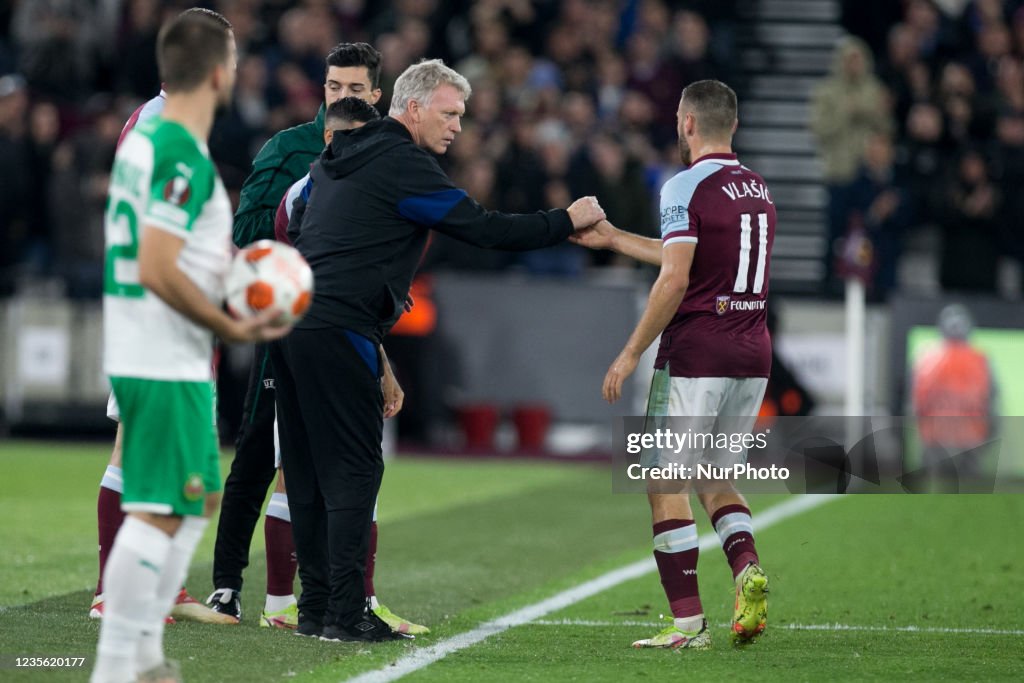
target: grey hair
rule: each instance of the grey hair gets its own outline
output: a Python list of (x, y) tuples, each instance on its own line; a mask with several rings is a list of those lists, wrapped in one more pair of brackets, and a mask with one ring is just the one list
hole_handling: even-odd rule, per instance
[(448, 66), (440, 59), (422, 61), (407, 68), (396, 81), (389, 112), (390, 117), (405, 113), (411, 100), (415, 100), (424, 106), (428, 106), (434, 93), (441, 85), (448, 84), (456, 88), (465, 100), (469, 99), (472, 89), (466, 78)]

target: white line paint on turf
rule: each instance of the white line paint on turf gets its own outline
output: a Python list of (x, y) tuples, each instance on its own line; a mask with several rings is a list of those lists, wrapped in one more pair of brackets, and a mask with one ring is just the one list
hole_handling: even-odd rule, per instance
[[(530, 623), (625, 582), (656, 570), (654, 558), (646, 558), (612, 571), (541, 601), (482, 624), (474, 629), (437, 642), (433, 645), (415, 650), (384, 667), (348, 679), (349, 683), (387, 683), (424, 668), (454, 652), (473, 646), (491, 636), (514, 627)], [(795, 497), (756, 514), (753, 521), (755, 530), (766, 529), (782, 521), (818, 507), (841, 497), (836, 495), (804, 495)], [(700, 549), (705, 550), (719, 546), (719, 539), (715, 533), (711, 532), (700, 537)]]
[[(935, 627), (903, 626), (899, 627), (890, 626), (850, 625), (837, 623), (831, 624), (779, 624), (774, 622), (770, 625), (772, 630), (813, 631), (828, 631), (837, 632), (841, 631), (940, 634), (995, 635), (1004, 635), (1019, 636), (1024, 635), (1024, 630), (1010, 629), (975, 628)], [(553, 620), (535, 620), (529, 625), (552, 626), (600, 627), (626, 626), (631, 627), (656, 627), (662, 623), (654, 621), (608, 621), (573, 619), (557, 619)], [(716, 626), (726, 628), (729, 624), (721, 623)]]

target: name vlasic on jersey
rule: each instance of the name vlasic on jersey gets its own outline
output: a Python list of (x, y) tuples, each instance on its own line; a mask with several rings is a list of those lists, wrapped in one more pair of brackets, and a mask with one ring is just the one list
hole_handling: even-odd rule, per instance
[(672, 376), (695, 377), (767, 377), (770, 371), (771, 348), (766, 323), (770, 260), (776, 225), (776, 209), (765, 181), (756, 173), (745, 167), (731, 154), (714, 154), (703, 157), (668, 181), (661, 190), (661, 233), (664, 247), (685, 242), (696, 245), (686, 294), (678, 310), (662, 336), (656, 367), (663, 368), (668, 364)]

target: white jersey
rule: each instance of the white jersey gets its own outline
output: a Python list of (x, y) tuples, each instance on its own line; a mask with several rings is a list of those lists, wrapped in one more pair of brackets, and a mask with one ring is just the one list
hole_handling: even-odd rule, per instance
[(224, 279), (230, 266), (232, 215), (229, 198), (203, 143), (197, 141), (180, 124), (156, 117), (138, 124), (126, 137), (116, 156), (112, 172), (105, 224), (107, 250), (104, 289), (104, 369), (107, 375), (175, 381), (210, 381), (213, 344), (212, 332), (182, 316), (139, 283), (138, 246), (145, 226), (167, 231), (186, 240), (177, 265), (213, 304), (220, 305), (224, 296)]

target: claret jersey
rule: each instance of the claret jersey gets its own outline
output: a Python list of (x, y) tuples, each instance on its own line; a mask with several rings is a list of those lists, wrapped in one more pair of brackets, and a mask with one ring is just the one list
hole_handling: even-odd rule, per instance
[(766, 326), (769, 265), (776, 224), (776, 210), (764, 180), (729, 154), (706, 155), (668, 181), (661, 190), (661, 232), (664, 246), (687, 241), (696, 245), (687, 291), (679, 308), (662, 335), (655, 368), (668, 368), (673, 377), (768, 377), (771, 364), (771, 345)]

